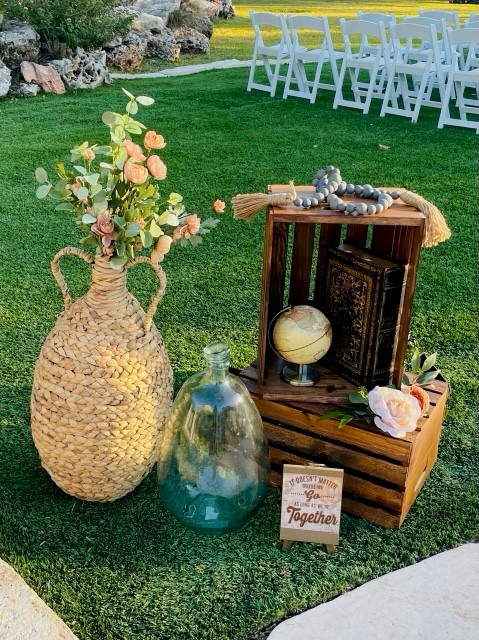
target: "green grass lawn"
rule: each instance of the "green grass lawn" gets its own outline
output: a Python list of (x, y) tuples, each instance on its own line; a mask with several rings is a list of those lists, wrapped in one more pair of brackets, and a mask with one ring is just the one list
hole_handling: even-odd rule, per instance
[(358, 10), (366, 12), (394, 12), (399, 19), (406, 15), (418, 15), (419, 8), (426, 10), (457, 10), (461, 20), (468, 16), (470, 12), (476, 10), (473, 5), (451, 5), (447, 2), (432, 0), (419, 3), (415, 0), (405, 0), (388, 5), (378, 0), (366, 0), (360, 3), (350, 2), (343, 0), (311, 0), (291, 2), (280, 0), (272, 0), (260, 3), (254, 0), (244, 0), (240, 3), (234, 3), (236, 18), (229, 20), (215, 19), (213, 36), (210, 42), (210, 54), (182, 54), (179, 60), (173, 63), (155, 59), (144, 59), (139, 71), (154, 71), (186, 64), (203, 63), (215, 60), (232, 59), (248, 60), (252, 57), (254, 34), (249, 16), (249, 10), (277, 13), (307, 15), (328, 16), (334, 46), (339, 49), (343, 49), (339, 25), (339, 18), (351, 19), (356, 17)]
[[(438, 110), (424, 108), (416, 125), (397, 117), (380, 118), (377, 103), (366, 116), (353, 109), (332, 110), (332, 93), (323, 94), (313, 106), (304, 100), (273, 98), (259, 92), (246, 93), (247, 68), (171, 79), (129, 81), (128, 90), (157, 98), (154, 106), (141, 112), (141, 120), (164, 135), (168, 145), (162, 154), (170, 172), (162, 192), (181, 191), (192, 211), (208, 213), (214, 198), (263, 190), (268, 183), (309, 183), (317, 168), (330, 163), (340, 167), (345, 178), (353, 182), (398, 185), (417, 191), (440, 206), (452, 229), (452, 239), (422, 253), (411, 331), (418, 345), (427, 352), (439, 351), (439, 363), (452, 388), (437, 464), (400, 531), (392, 531), (344, 515), (337, 553), (329, 556), (323, 547), (299, 543), (283, 553), (279, 539), (280, 492), (270, 488), (266, 501), (247, 528), (220, 538), (205, 538), (177, 525), (159, 503), (153, 473), (130, 495), (112, 504), (90, 504), (71, 498), (57, 488), (40, 465), (30, 434), (29, 401), (34, 363), (44, 339), (62, 308), (61, 297), (48, 267), (52, 257), (62, 246), (79, 243), (79, 235), (67, 212), (54, 212), (50, 202), (36, 201), (34, 171), (39, 164), (50, 170), (55, 161), (68, 161), (70, 148), (84, 140), (104, 142), (107, 131), (99, 119), (103, 110), (121, 110), (125, 102), (118, 83), (99, 90), (0, 102), (0, 216), (1, 222), (0, 343), (0, 556), (10, 563), (83, 640), (246, 640), (260, 637), (261, 630), (287, 615), (327, 600), (373, 578), (477, 537), (477, 390), (478, 386), (477, 267), (477, 137), (472, 131), (453, 128), (437, 129)], [(167, 293), (155, 317), (167, 346), (178, 384), (202, 366), (201, 349), (211, 339), (226, 339), (231, 343), (233, 365), (241, 368), (256, 357), (263, 223), (261, 215), (250, 224), (233, 221), (229, 206), (219, 226), (200, 247), (172, 250), (163, 263), (168, 277)], [(80, 295), (88, 287), (89, 273), (86, 264), (69, 257), (63, 267), (74, 295)], [(144, 305), (155, 288), (154, 275), (145, 267), (131, 273), (130, 287)], [(387, 152), (378, 150), (378, 142), (391, 147)]]

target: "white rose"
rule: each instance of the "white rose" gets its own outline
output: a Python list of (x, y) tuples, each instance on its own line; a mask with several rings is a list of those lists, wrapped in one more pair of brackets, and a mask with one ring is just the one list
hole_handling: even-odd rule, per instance
[(413, 432), (417, 426), (417, 422), (421, 415), (421, 408), (418, 400), (413, 396), (396, 389), (376, 386), (368, 395), (369, 406), (375, 415), (374, 421), (377, 427), (382, 430), (397, 438), (404, 438), (406, 433)]

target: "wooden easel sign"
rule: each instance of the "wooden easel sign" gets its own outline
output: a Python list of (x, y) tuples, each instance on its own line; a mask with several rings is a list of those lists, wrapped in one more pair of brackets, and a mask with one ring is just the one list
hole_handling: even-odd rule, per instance
[(283, 542), (283, 549), (288, 549), (294, 540), (326, 544), (328, 553), (332, 553), (339, 540), (341, 504), (343, 479), (344, 471), (319, 465), (298, 465), (284, 464), (283, 471), (281, 520), (280, 538)]

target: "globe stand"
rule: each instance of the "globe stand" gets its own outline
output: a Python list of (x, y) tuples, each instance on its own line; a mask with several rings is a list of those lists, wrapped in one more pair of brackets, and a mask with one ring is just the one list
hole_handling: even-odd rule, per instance
[(300, 365), (288, 364), (281, 370), (281, 377), (290, 384), (296, 386), (312, 386), (319, 381), (320, 377), (319, 372), (313, 367), (309, 365), (299, 364)]

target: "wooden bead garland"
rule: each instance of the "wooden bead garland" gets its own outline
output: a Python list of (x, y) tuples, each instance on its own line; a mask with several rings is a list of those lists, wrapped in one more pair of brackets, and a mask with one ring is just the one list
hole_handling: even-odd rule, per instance
[[(340, 170), (331, 165), (318, 170), (312, 183), (315, 188), (316, 196), (312, 197), (296, 197), (293, 203), (296, 207), (308, 208), (315, 207), (327, 201), (330, 209), (354, 216), (380, 213), (388, 209), (400, 195), (397, 191), (389, 192), (382, 189), (377, 189), (368, 184), (362, 185), (355, 185), (351, 183), (347, 183), (341, 178)], [(353, 203), (345, 203), (341, 197), (346, 194), (355, 195), (376, 201), (376, 204), (367, 204), (363, 202)]]

